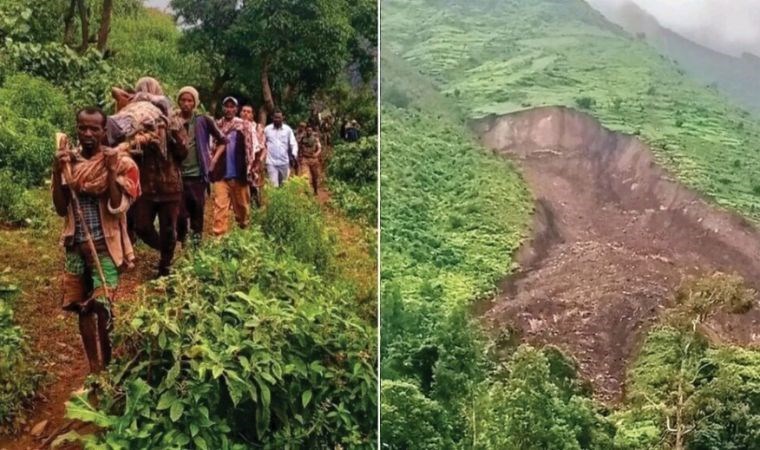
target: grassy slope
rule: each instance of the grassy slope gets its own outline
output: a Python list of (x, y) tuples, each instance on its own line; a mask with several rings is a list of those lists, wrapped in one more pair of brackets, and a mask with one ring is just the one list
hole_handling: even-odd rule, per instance
[(678, 68), (645, 44), (630, 37), (580, 0), (555, 1), (515, 0), (506, 1), (482, 0), (467, 2), (456, 0), (387, 0), (382, 4), (384, 51), (398, 54), (436, 82), (438, 88), (455, 98), (471, 118), (492, 113), (502, 114), (534, 106), (560, 104), (574, 106), (578, 97), (591, 97), (596, 103), (591, 112), (612, 129), (639, 134), (653, 146), (661, 162), (687, 184), (706, 194), (722, 205), (732, 208), (756, 220), (760, 220), (760, 123), (713, 91), (680, 75)]

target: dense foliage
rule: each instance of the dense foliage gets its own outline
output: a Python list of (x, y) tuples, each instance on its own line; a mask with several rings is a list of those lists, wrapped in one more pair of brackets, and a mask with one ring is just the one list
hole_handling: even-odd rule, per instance
[(172, 0), (171, 5), (178, 18), (188, 26), (182, 40), (184, 49), (201, 52), (210, 59), (213, 80), (207, 92), (214, 103), (231, 90), (245, 97), (253, 99), (256, 105), (264, 105), (271, 111), (276, 105), (296, 115), (308, 111), (312, 95), (322, 89), (328, 89), (341, 79), (352, 62), (356, 62), (366, 80), (374, 73), (374, 64), (368, 64), (375, 39), (375, 28), (363, 28), (373, 23), (377, 14), (376, 3), (371, 1), (349, 2), (344, 0), (286, 1), (255, 0), (238, 2), (197, 0)]
[[(314, 260), (306, 231), (320, 238), (327, 231), (320, 215), (307, 213), (316, 207), (303, 184), (296, 181), (279, 190), (261, 219), (263, 223), (275, 223), (292, 233), (283, 236), (277, 229), (264, 234), (256, 230), (240, 231), (200, 249), (166, 282), (164, 295), (149, 294), (132, 316), (131, 322), (121, 332), (121, 340), (135, 350), (121, 359), (111, 370), (112, 381), (98, 411), (81, 396), (71, 401), (68, 411), (69, 416), (93, 422), (107, 431), (102, 437), (87, 437), (88, 448), (230, 448), (332, 448), (338, 444), (346, 448), (371, 448), (376, 425), (374, 327), (357, 314), (358, 306), (346, 281), (329, 275), (329, 260)], [(306, 215), (292, 214), (295, 207), (306, 207)]]
[[(510, 262), (502, 256), (512, 253), (521, 241), (531, 208), (528, 194), (510, 164), (487, 153), (466, 137), (467, 133), (452, 108), (425, 87), (424, 80), (409, 77), (384, 59), (383, 92), (408, 91), (407, 108), (384, 106), (381, 127), (381, 244), (381, 334), (383, 371), (382, 409), (389, 415), (382, 420), (382, 440), (392, 448), (447, 448), (470, 442), (478, 431), (470, 411), (473, 404), (487, 388), (483, 383), (492, 367), (485, 355), (485, 341), (474, 324), (470, 323), (468, 307), (471, 301), (492, 293), (497, 278), (510, 270)], [(424, 433), (410, 433), (419, 423), (424, 423)]]
[(346, 142), (339, 142), (333, 149), (333, 154), (329, 161), (327, 178), (331, 194), (331, 200), (350, 217), (363, 220), (369, 225), (374, 226), (377, 220), (377, 136), (373, 135), (352, 143)]
[(21, 329), (13, 323), (13, 313), (10, 302), (19, 289), (7, 279), (7, 273), (3, 273), (0, 277), (0, 435), (16, 431), (23, 422), (22, 411), (32, 399), (43, 377), (41, 373), (32, 366), (29, 360), (29, 349)]

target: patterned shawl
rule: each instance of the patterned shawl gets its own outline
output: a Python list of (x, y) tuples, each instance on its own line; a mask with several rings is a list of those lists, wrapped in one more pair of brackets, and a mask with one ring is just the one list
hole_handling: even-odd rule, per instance
[(234, 117), (232, 120), (220, 119), (217, 124), (224, 135), (228, 134), (232, 131), (238, 131), (244, 136), (246, 164), (246, 177), (249, 184), (254, 186), (256, 175), (254, 168), (256, 152), (260, 151), (259, 141), (252, 123), (245, 121), (238, 117)]
[(105, 157), (116, 154), (118, 158), (116, 173), (116, 181), (122, 188), (127, 195), (134, 199), (138, 197), (141, 193), (138, 167), (125, 150), (127, 146), (121, 145), (114, 148), (101, 147), (101, 151), (88, 159), (81, 155), (81, 151), (75, 152), (72, 164), (72, 178), (69, 182), (70, 188), (77, 192), (99, 195), (103, 194), (108, 188), (107, 184), (108, 170), (105, 164)]

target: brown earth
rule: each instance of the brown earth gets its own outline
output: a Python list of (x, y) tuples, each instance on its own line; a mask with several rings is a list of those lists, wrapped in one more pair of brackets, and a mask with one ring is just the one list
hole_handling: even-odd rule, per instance
[[(496, 330), (516, 326), (527, 343), (557, 345), (577, 359), (583, 375), (591, 381), (600, 400), (617, 402), (624, 390), (625, 370), (644, 332), (669, 305), (673, 291), (685, 275), (720, 271), (741, 274), (754, 288), (760, 287), (760, 234), (748, 221), (708, 203), (656, 165), (650, 148), (637, 138), (608, 130), (590, 115), (562, 107), (544, 107), (498, 117), (490, 116), (472, 124), (486, 146), (516, 161), (535, 198), (533, 236), (516, 255), (522, 270), (504, 281), (501, 294), (483, 307), (486, 325)], [(759, 313), (757, 308), (742, 316), (720, 314), (708, 324), (721, 339), (742, 345), (760, 344)]]

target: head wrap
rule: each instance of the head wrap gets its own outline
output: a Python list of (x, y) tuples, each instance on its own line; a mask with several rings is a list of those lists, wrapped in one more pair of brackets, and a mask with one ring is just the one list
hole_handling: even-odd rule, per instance
[(159, 83), (155, 78), (149, 77), (143, 77), (138, 80), (135, 86), (135, 92), (143, 92), (155, 95), (163, 96), (164, 92)]
[(184, 94), (190, 94), (193, 98), (195, 103), (194, 108), (198, 108), (200, 103), (199, 98), (199, 93), (194, 87), (190, 86), (186, 86), (181, 88), (178, 92), (177, 97), (178, 104), (180, 97)]

